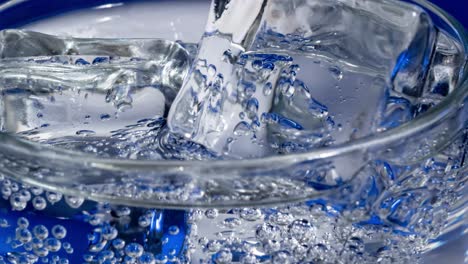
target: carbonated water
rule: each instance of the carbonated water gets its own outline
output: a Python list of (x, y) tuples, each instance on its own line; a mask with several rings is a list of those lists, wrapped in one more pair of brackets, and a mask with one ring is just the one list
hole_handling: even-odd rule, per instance
[[(157, 160), (199, 160), (252, 158), (303, 152), (331, 146), (385, 131), (404, 124), (436, 105), (454, 90), (465, 61), (460, 44), (442, 30), (435, 28), (427, 14), (418, 7), (395, 1), (239, 1), (248, 5), (249, 13), (229, 2), (218, 1), (213, 7), (207, 33), (199, 44), (153, 39), (78, 39), (52, 36), (34, 32), (7, 30), (0, 33), (1, 129), (24, 139), (103, 158)], [(183, 210), (130, 207), (89, 200), (84, 197), (66, 195), (11, 180), (9, 175), (1, 175), (0, 245), (0, 263), (395, 263), (415, 262), (426, 245), (452, 222), (450, 208), (463, 201), (463, 182), (466, 177), (466, 136), (461, 135), (443, 151), (414, 164), (406, 160), (390, 161), (372, 157), (351, 182), (342, 181), (333, 162), (311, 162), (302, 164), (295, 177), (319, 189), (329, 188), (324, 183), (333, 179), (335, 192), (307, 201), (264, 207), (188, 209)], [(222, 196), (218, 193), (205, 193), (181, 180), (158, 183), (158, 188), (138, 187), (128, 180), (127, 184), (111, 183), (101, 191), (130, 199), (137, 195), (174, 199), (179, 196)], [(49, 170), (24, 166), (2, 154), (1, 168), (27, 169), (38, 177), (48, 177)], [(296, 183), (284, 178), (284, 184), (265, 192), (270, 195)], [(243, 27), (236, 24), (241, 13), (245, 14)], [(227, 191), (234, 186), (220, 186)]]

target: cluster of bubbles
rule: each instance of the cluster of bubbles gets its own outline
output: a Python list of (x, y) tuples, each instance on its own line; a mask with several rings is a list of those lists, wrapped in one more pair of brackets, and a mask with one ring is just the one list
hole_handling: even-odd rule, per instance
[[(400, 167), (383, 162), (376, 162), (373, 166), (378, 174), (374, 175), (368, 171), (352, 186), (342, 188), (334, 194), (356, 202), (351, 204), (332, 196), (328, 198), (270, 208), (248, 208), (193, 210), (179, 211), (184, 217), (184, 225), (176, 224), (172, 218), (165, 219), (170, 222), (159, 240), (162, 246), (179, 246), (182, 250), (171, 249), (164, 252), (152, 246), (153, 239), (135, 240), (128, 233), (135, 232), (145, 237), (151, 234), (156, 219), (177, 211), (118, 206), (88, 201), (83, 198), (63, 195), (18, 183), (2, 176), (1, 185), (3, 199), (8, 212), (31, 214), (54, 208), (64, 213), (71, 210), (91, 228), (86, 233), (88, 244), (85, 252), (77, 252), (77, 247), (66, 241), (69, 236), (68, 216), (62, 218), (63, 224), (48, 226), (42, 223), (32, 226), (26, 216), (17, 218), (15, 228), (9, 229), (14, 223), (6, 219), (0, 219), (0, 232), (5, 229), (11, 238), (7, 242), (12, 251), (0, 257), (0, 263), (71, 263), (78, 258), (87, 263), (229, 263), (233, 262), (248, 263), (390, 263), (415, 261), (426, 245), (443, 230), (448, 215), (446, 208), (461, 201), (463, 188), (462, 160), (464, 148), (458, 140), (444, 152), (419, 165)], [(40, 221), (41, 216), (37, 215), (34, 221)], [(38, 203), (38, 197), (44, 198), (43, 202)], [(182, 236), (180, 240), (174, 238)]]
[[(0, 263), (19, 263), (31, 264), (36, 263), (67, 264), (71, 261), (65, 257), (61, 257), (58, 253), (63, 250), (68, 255), (73, 254), (74, 250), (70, 242), (64, 240), (67, 235), (67, 229), (61, 225), (55, 225), (49, 230), (46, 226), (41, 224), (31, 227), (28, 219), (24, 217), (20, 217), (17, 219), (14, 237), (7, 237), (7, 242), (13, 251), (6, 255), (4, 259), (0, 256)], [(1, 222), (2, 223), (1, 228), (8, 228), (10, 225), (6, 219), (2, 219)]]

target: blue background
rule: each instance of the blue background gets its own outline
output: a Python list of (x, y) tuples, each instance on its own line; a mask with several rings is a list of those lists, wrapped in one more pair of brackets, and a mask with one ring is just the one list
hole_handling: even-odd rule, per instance
[(460, 21), (465, 27), (466, 28), (468, 28), (468, 0), (429, 0), (445, 10)]

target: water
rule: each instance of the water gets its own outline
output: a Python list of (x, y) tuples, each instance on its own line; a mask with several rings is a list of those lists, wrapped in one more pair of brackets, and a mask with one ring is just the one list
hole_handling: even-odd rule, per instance
[[(247, 122), (252, 129), (251, 136), (261, 142), (267, 142), (260, 118), (263, 113), (276, 112), (274, 101), (287, 100), (293, 96), (296, 77), (300, 83), (302, 76), (295, 69), (287, 77), (271, 83), (275, 93), (264, 94), (258, 93), (250, 97), (258, 102), (256, 112), (243, 121), (237, 117), (245, 111), (246, 104), (242, 90), (246, 90), (239, 77), (233, 79), (232, 61), (224, 57), (227, 51), (234, 61), (242, 50), (256, 50), (290, 54), (297, 63), (311, 73), (305, 83), (310, 86), (312, 94), (326, 93), (319, 89), (335, 82), (331, 80), (321, 83), (317, 89), (314, 84), (324, 78), (314, 66), (309, 66), (314, 59), (322, 61), (329, 70), (326, 74), (346, 83), (360, 78), (359, 86), (378, 86), (366, 89), (368, 104), (363, 108), (351, 108), (362, 112), (353, 113), (353, 119), (345, 121), (353, 124), (360, 123), (358, 134), (368, 133), (378, 126), (375, 114), (365, 116), (364, 112), (374, 111), (381, 113), (385, 105), (384, 96), (420, 97), (437, 34), (428, 15), (420, 8), (400, 2), (388, 1), (287, 1), (250, 1), (250, 7), (240, 2), (233, 2), (220, 9), (214, 4), (196, 60), (207, 66), (215, 65), (213, 76), (203, 72), (196, 63), (192, 71), (201, 73), (204, 78), (189, 77), (183, 85), (169, 114), (169, 124), (171, 130), (208, 147), (218, 153), (222, 153), (226, 143), (235, 138), (236, 127)], [(243, 144), (242, 152), (233, 148), (227, 156), (267, 156), (269, 151), (254, 145), (251, 150)], [(232, 94), (232, 89), (239, 91), (237, 98), (225, 101), (226, 96), (218, 98), (220, 93)], [(273, 78), (276, 72), (268, 73), (268, 69), (259, 64), (260, 73), (255, 76), (268, 75)], [(328, 98), (350, 98), (348, 94), (327, 94)], [(246, 21), (237, 28), (229, 24), (233, 21)], [(215, 101), (218, 107), (213, 109), (207, 102)], [(314, 134), (323, 133), (327, 129), (322, 126)], [(354, 85), (347, 84), (344, 89), (351, 90)], [(263, 89), (254, 85), (251, 90), (257, 91)], [(342, 72), (358, 72), (355, 76)], [(239, 10), (246, 15), (240, 19)], [(342, 113), (347, 110), (339, 109), (336, 113)], [(222, 0), (217, 5), (227, 4)], [(284, 95), (279, 95), (278, 91), (282, 91)]]
[[(32, 32), (1, 31), (0, 69), (2, 130), (32, 141), (107, 158), (157, 160), (198, 160), (254, 157), (300, 152), (344, 142), (393, 128), (411, 120), (443, 100), (456, 86), (464, 60), (459, 43), (443, 31), (435, 29), (419, 9), (407, 5), (377, 9), (372, 2), (363, 1), (332, 8), (331, 1), (297, 2), (294, 10), (277, 0), (265, 7), (260, 0), (251, 4), (265, 11), (265, 22), (254, 40), (247, 29), (229, 39), (207, 36), (202, 44), (218, 41), (225, 43), (206, 53), (213, 57), (201, 59), (195, 44), (155, 40), (95, 40), (60, 38)], [(460, 135), (445, 150), (412, 164), (403, 158), (395, 161), (376, 156), (367, 160), (350, 183), (343, 181), (341, 172), (358, 167), (352, 160), (312, 161), (294, 168), (294, 181), (284, 178), (270, 184), (260, 177), (244, 194), (228, 191), (239, 186), (216, 181), (203, 184), (181, 176), (175, 181), (170, 176), (154, 185), (143, 175), (132, 175), (121, 182), (111, 182), (96, 191), (132, 198), (147, 195), (151, 198), (187, 201), (201, 196), (209, 199), (248, 199), (249, 192), (272, 196), (295, 188), (302, 192), (304, 184), (319, 189), (335, 188), (332, 192), (305, 202), (286, 203), (272, 207), (222, 208), (177, 210), (130, 207), (93, 201), (79, 196), (69, 196), (14, 181), (7, 175), (0, 175), (1, 204), (0, 217), (0, 263), (308, 263), (415, 263), (427, 243), (453, 221), (449, 208), (463, 201), (463, 182), (466, 177), (466, 136)], [(349, 19), (357, 14), (353, 8), (361, 8), (358, 14), (369, 18), (369, 10), (383, 12), (370, 18), (373, 31), (381, 32), (381, 19), (412, 22), (383, 34), (389, 39), (373, 39), (349, 27)], [(1, 167), (24, 170), (47, 179), (51, 169), (38, 166), (29, 166), (3, 155)], [(202, 86), (181, 110), (182, 117), (170, 112), (184, 101), (184, 81)], [(428, 54), (413, 51), (431, 39), (436, 41)], [(317, 21), (301, 21), (305, 14), (312, 11), (317, 12)], [(338, 17), (337, 28), (327, 29), (329, 17)], [(297, 19), (291, 28), (285, 28), (284, 17)], [(176, 128), (177, 120), (200, 125)], [(426, 70), (421, 66), (428, 55), (433, 59)], [(257, 22), (255, 14), (247, 23), (249, 28)], [(310, 26), (321, 22), (325, 26), (319, 29)], [(402, 6), (417, 13), (401, 12)], [(249, 40), (253, 50), (245, 53)], [(400, 46), (388, 40), (401, 39)]]

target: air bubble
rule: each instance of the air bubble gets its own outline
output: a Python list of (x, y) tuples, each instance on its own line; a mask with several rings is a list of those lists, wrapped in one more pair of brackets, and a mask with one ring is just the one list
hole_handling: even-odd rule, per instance
[(33, 233), (35, 237), (42, 240), (46, 239), (49, 236), (49, 232), (47, 228), (43, 225), (38, 225), (33, 228)]
[(44, 245), (49, 251), (54, 252), (58, 252), (61, 248), (61, 244), (60, 240), (59, 240), (55, 238), (47, 238), (44, 243)]
[(156, 262), (155, 258), (154, 257), (151, 253), (144, 253), (143, 255), (139, 257), (138, 261), (140, 261), (137, 263), (142, 264), (155, 264)]
[(24, 229), (25, 229), (29, 227), (29, 222), (26, 218), (22, 217), (20, 217), (19, 219), (18, 217), (17, 223), (18, 227)]
[(237, 218), (231, 217), (232, 218), (227, 218), (223, 221), (223, 225), (228, 228), (232, 228), (231, 229), (236, 227), (242, 224), (241, 220)]
[(67, 236), (67, 232), (66, 228), (61, 225), (54, 225), (56, 226), (52, 227), (51, 232), (54, 237), (58, 239), (62, 239)]
[(133, 258), (137, 258), (141, 256), (143, 253), (143, 246), (137, 243), (131, 243), (125, 247), (125, 253), (129, 256)]
[(80, 130), (76, 132), (76, 135), (84, 137), (94, 136), (96, 133), (95, 131), (89, 130)]
[(206, 209), (205, 216), (209, 219), (213, 219), (217, 217), (218, 216), (218, 212), (217, 209), (208, 209), (207, 211)]
[(18, 228), (16, 232), (16, 239), (22, 242), (23, 243), (27, 243), (31, 241), (32, 240), (32, 236), (31, 232), (27, 229), (22, 228)]
[(250, 134), (251, 133), (251, 129), (250, 125), (246, 122), (245, 121), (241, 121), (235, 126), (234, 130), (234, 134), (237, 136), (246, 136)]
[(172, 235), (177, 235), (179, 232), (179, 228), (176, 226), (170, 226), (168, 230), (169, 234)]
[(112, 245), (115, 249), (119, 250), (124, 248), (125, 246), (125, 241), (121, 239), (116, 239), (112, 241)]
[(329, 68), (330, 73), (332, 73), (332, 74), (337, 80), (341, 80), (343, 78), (343, 74), (340, 68), (336, 66), (334, 66)]
[(61, 193), (53, 192), (46, 192), (46, 197), (48, 201), (52, 204), (54, 204), (58, 202), (62, 199), (63, 195)]
[(44, 210), (47, 206), (47, 202), (44, 197), (38, 196), (33, 198), (32, 203), (33, 207), (37, 210)]
[(267, 82), (263, 87), (263, 92), (264, 96), (268, 96), (272, 93), (273, 89), (273, 85), (269, 82)]
[(27, 201), (18, 193), (14, 193), (10, 196), (9, 200), (13, 210), (20, 211), (24, 210), (25, 209), (27, 205)]
[(75, 196), (65, 196), (65, 201), (67, 204), (69, 206), (74, 209), (80, 208), (84, 201), (84, 198)]
[(215, 254), (213, 257), (214, 262), (217, 264), (225, 264), (232, 263), (232, 259), (233, 257), (232, 253), (228, 250), (227, 249), (223, 249)]
[(117, 208), (115, 211), (116, 215), (119, 217), (129, 216), (131, 213), (131, 212), (130, 208), (126, 207), (120, 207), (122, 208)]
[(149, 226), (151, 222), (151, 218), (145, 215), (143, 215), (139, 217), (138, 222), (139, 226), (142, 227), (147, 227)]
[(241, 218), (248, 221), (254, 221), (258, 220), (263, 216), (261, 210), (259, 209), (249, 208), (245, 208), (241, 210), (240, 215)]

